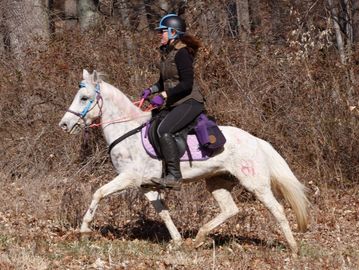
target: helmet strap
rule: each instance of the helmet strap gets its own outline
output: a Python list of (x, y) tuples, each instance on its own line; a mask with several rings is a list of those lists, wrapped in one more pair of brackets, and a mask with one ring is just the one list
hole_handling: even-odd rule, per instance
[(173, 36), (172, 32), (173, 28), (169, 27), (167, 28), (168, 30), (168, 38), (169, 40), (176, 39), (179, 37), (177, 31), (176, 32)]

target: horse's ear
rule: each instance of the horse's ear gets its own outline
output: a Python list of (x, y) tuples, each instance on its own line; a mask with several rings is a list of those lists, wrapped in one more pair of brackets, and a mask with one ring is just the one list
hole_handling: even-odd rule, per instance
[(89, 72), (85, 69), (83, 69), (83, 78), (84, 80), (88, 80), (90, 77), (90, 76)]
[(98, 81), (98, 74), (96, 70), (94, 70), (92, 76), (93, 74), (93, 82), (96, 84)]
[(96, 70), (94, 70), (92, 76), (93, 74), (93, 83), (95, 84), (100, 83), (101, 80), (100, 75)]

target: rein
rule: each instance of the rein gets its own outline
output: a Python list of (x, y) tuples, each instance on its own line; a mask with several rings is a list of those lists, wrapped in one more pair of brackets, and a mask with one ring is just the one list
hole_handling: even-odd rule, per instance
[[(99, 115), (95, 118), (99, 119), (102, 115), (102, 111), (103, 101), (100, 91), (100, 87), (97, 82), (95, 89), (96, 97), (88, 102), (84, 109), (80, 113), (67, 109), (67, 111), (79, 117), (79, 121), (83, 120), (85, 125), (84, 132), (84, 140), (86, 144), (88, 140), (89, 128), (94, 128), (98, 127), (103, 126), (103, 128), (111, 124), (120, 123), (134, 120), (143, 116), (128, 118), (130, 117), (121, 118), (105, 122), (95, 123), (88, 125), (86, 123), (85, 116), (98, 105), (100, 110)], [(125, 139), (141, 131), (141, 129), (147, 125), (147, 122), (134, 129), (126, 133), (118, 138), (109, 145), (108, 153), (110, 154), (112, 149), (119, 143)], [(145, 101), (144, 97), (140, 100), (132, 103), (140, 108), (141, 108)], [(150, 112), (157, 107), (151, 104), (142, 110), (145, 112)], [(87, 87), (82, 81), (79, 85), (80, 89), (81, 88)], [(97, 101), (94, 103), (95, 99)]]
[(145, 127), (147, 124), (147, 122), (138, 127), (126, 133), (118, 138), (110, 144), (108, 150), (108, 154), (111, 154), (111, 150), (119, 143), (129, 137), (141, 131), (143, 127)]

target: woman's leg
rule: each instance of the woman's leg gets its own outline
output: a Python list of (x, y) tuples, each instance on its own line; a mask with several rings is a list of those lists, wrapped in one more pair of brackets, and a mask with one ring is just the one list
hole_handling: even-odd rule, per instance
[(180, 169), (180, 159), (178, 151), (176, 142), (173, 134), (179, 131), (184, 128), (194, 120), (203, 110), (203, 104), (198, 102), (194, 100), (190, 100), (172, 109), (160, 124), (157, 130), (159, 136), (159, 140), (162, 154), (166, 165), (166, 173), (165, 178), (154, 179), (151, 181), (164, 188), (180, 189), (180, 181), (182, 177)]
[(181, 130), (191, 123), (200, 113), (204, 111), (204, 105), (196, 100), (190, 99), (184, 103), (177, 106), (170, 111), (163, 120), (160, 124), (157, 130), (160, 137), (167, 133), (173, 134)]

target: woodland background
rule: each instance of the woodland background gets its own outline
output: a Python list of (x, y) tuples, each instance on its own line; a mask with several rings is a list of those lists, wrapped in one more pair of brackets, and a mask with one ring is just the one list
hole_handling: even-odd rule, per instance
[[(148, 0), (138, 1), (104, 0), (0, 0), (0, 154), (1, 205), (0, 210), (0, 269), (7, 269), (99, 269), (223, 269), (353, 269), (359, 267), (358, 233), (359, 225), (359, 91), (359, 0), (240, 0), (178, 1)], [(153, 30), (161, 17), (172, 11), (186, 19), (190, 33), (200, 38), (204, 45), (197, 58), (197, 77), (202, 85), (208, 111), (223, 125), (234, 125), (270, 142), (285, 158), (297, 176), (309, 189), (308, 195), (311, 201), (311, 226), (306, 234), (295, 233), (302, 249), (299, 258), (292, 258), (276, 225), (265, 209), (249, 194), (239, 186), (233, 191), (241, 213), (212, 234), (213, 241), (200, 250), (172, 250), (167, 248), (169, 235), (151, 207), (136, 190), (104, 199), (93, 224), (98, 234), (87, 240), (80, 239), (75, 233), (94, 190), (115, 176), (100, 130), (91, 130), (89, 143), (84, 143), (82, 136), (72, 137), (63, 133), (57, 125), (76, 92), (84, 68), (104, 72), (108, 81), (137, 101), (141, 90), (156, 81), (159, 39)], [(181, 192), (168, 194), (168, 203), (175, 221), (184, 237), (193, 238), (198, 227), (217, 212), (213, 202), (200, 183), (186, 186)], [(288, 208), (287, 213), (295, 232), (296, 225)]]

